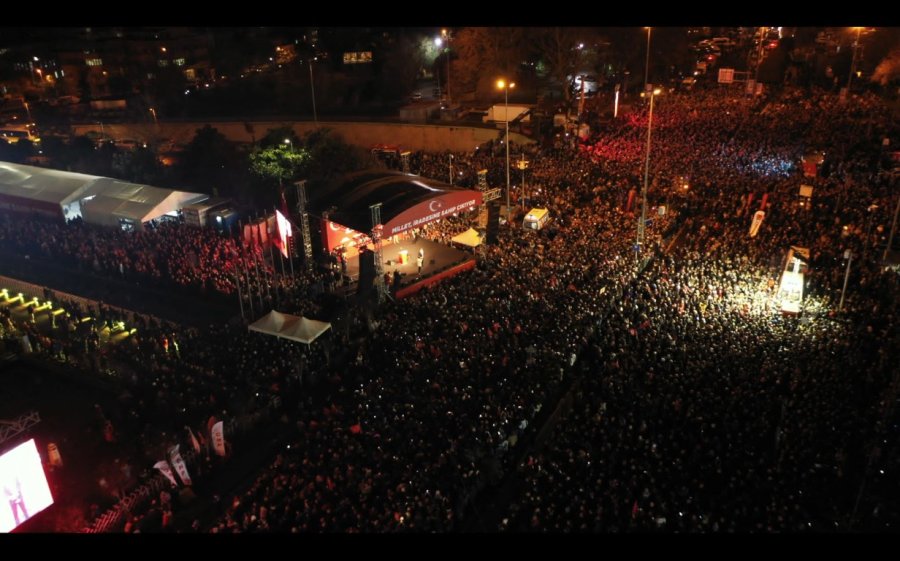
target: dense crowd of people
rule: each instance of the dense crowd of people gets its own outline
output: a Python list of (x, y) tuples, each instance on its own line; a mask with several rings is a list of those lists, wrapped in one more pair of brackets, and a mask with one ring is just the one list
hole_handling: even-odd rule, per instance
[[(372, 333), (363, 333), (351, 348), (346, 335), (305, 348), (247, 333), (245, 326), (213, 325), (202, 331), (148, 323), (109, 352), (131, 371), (121, 428), (139, 436), (129, 454), (150, 466), (185, 425), (201, 430), (207, 418), (252, 415), (277, 396), (292, 406), (285, 412), (294, 426), (288, 443), (243, 492), (222, 501), (218, 520), (192, 527), (205, 531), (359, 532), (460, 530), (486, 489), (518, 477), (522, 487), (496, 523), (499, 530), (566, 531), (795, 531), (846, 528), (854, 516), (869, 528), (897, 516), (897, 494), (870, 472), (875, 464), (897, 468), (897, 446), (872, 451), (898, 413), (886, 405), (895, 390), (897, 276), (879, 263), (895, 196), (883, 139), (897, 140), (882, 101), (868, 96), (855, 99), (850, 110), (831, 93), (790, 92), (757, 99), (731, 94), (697, 92), (667, 96), (655, 108), (647, 239), (639, 252), (635, 240), (648, 111), (640, 107), (574, 149), (522, 147), (531, 161), (524, 194), (532, 206), (547, 206), (554, 220), (538, 232), (503, 227), (498, 243), (480, 249), (477, 267), (401, 301), (389, 301), (377, 310)], [(111, 275), (147, 274), (180, 285), (234, 293), (228, 264), (243, 255), (229, 238), (172, 224), (139, 234), (7, 219), (0, 221), (0, 244)], [(785, 254), (791, 246), (809, 248), (805, 311), (799, 318), (781, 316), (778, 289)], [(468, 154), (453, 154), (454, 183), (474, 187), (483, 168), (491, 185), (505, 184), (505, 161), (498, 142)], [(271, 276), (290, 296), (282, 311), (320, 312), (323, 276), (317, 273), (294, 284), (287, 275)], [(416, 152), (409, 163), (416, 173), (444, 180), (450, 172), (450, 154)], [(542, 444), (534, 444), (535, 433), (566, 394), (572, 408)], [(836, 314), (847, 249), (855, 256), (844, 314)], [(469, 226), (456, 219), (451, 226), (424, 229), (420, 234), (442, 242)], [(800, 160), (813, 151), (826, 154), (816, 177), (804, 177)], [(860, 481), (871, 476), (878, 497), (856, 502)], [(767, 214), (757, 236), (748, 235), (751, 217), (760, 204)], [(304, 399), (306, 383), (326, 380), (328, 392)], [(809, 205), (796, 194), (802, 182), (815, 188)], [(356, 351), (340, 366), (331, 356), (335, 349)]]

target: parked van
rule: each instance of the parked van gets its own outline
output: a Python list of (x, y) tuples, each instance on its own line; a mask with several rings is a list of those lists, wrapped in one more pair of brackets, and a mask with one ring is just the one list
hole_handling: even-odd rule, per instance
[(525, 229), (540, 230), (549, 222), (550, 218), (548, 209), (544, 208), (534, 208), (524, 217), (523, 226)]

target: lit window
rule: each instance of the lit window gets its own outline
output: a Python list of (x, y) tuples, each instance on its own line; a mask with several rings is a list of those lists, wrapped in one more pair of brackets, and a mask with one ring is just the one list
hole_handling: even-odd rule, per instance
[(102, 59), (98, 58), (93, 58), (89, 59), (85, 59), (87, 60), (85, 61), (88, 66), (100, 66), (104, 63), (102, 63)]
[(185, 63), (185, 58), (179, 58), (174, 60), (174, 64), (177, 66), (183, 66)]

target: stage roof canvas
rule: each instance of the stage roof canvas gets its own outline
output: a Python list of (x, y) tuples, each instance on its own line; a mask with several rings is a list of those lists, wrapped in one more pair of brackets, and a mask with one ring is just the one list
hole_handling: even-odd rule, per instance
[(371, 232), (371, 205), (382, 203), (381, 212), (384, 236), (392, 236), (459, 212), (474, 208), (482, 204), (482, 195), (480, 191), (462, 188), (424, 177), (392, 171), (380, 170), (368, 170), (345, 176), (343, 180), (319, 190), (311, 196), (310, 208), (316, 212), (329, 211), (329, 220), (360, 232)]

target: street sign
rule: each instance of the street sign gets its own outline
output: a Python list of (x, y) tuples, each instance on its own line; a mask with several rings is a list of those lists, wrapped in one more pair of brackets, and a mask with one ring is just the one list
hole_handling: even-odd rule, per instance
[(483, 201), (486, 202), (494, 200), (500, 198), (501, 194), (501, 188), (496, 188), (485, 191), (483, 197)]

